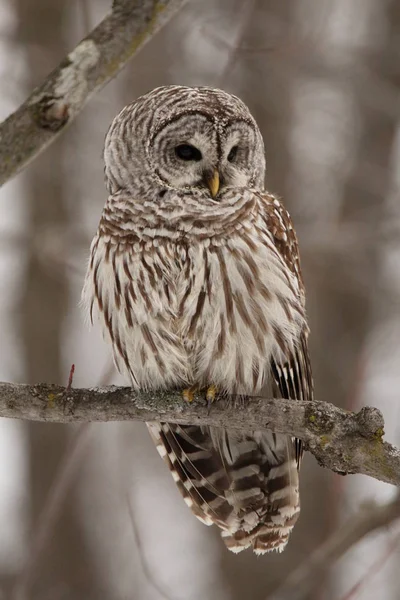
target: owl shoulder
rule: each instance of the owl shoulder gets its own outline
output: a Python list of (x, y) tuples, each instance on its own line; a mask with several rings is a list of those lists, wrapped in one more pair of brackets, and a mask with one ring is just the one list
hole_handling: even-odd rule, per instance
[(260, 215), (270, 233), (272, 234), (275, 245), (281, 257), (288, 268), (295, 276), (298, 281), (301, 294), (304, 295), (304, 287), (301, 270), (298, 242), (296, 233), (289, 213), (281, 200), (276, 196), (266, 191), (262, 192), (258, 192)]

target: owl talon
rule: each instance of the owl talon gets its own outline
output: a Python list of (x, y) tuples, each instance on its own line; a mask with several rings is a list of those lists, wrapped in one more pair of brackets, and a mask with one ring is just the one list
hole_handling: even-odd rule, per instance
[(212, 385), (208, 387), (206, 393), (206, 398), (207, 402), (212, 403), (216, 398), (217, 394), (217, 390), (216, 386)]
[(214, 402), (217, 396), (218, 392), (216, 386), (212, 385), (207, 388), (206, 395), (206, 399), (207, 403), (208, 413), (210, 413), (212, 403)]
[(195, 395), (196, 391), (198, 390), (198, 386), (197, 385), (193, 385), (192, 387), (186, 388), (182, 391), (182, 395), (184, 400), (189, 403), (193, 402)]

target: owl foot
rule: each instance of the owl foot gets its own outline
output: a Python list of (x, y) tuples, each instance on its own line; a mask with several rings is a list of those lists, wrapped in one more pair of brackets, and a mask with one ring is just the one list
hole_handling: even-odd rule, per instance
[(207, 402), (212, 403), (216, 398), (218, 392), (216, 386), (212, 385), (208, 387), (206, 391), (206, 398)]
[[(200, 391), (200, 386), (196, 384), (186, 388), (182, 391), (182, 395), (184, 400), (189, 403), (193, 402), (196, 392)], [(205, 394), (208, 410), (210, 410), (211, 405), (215, 400), (218, 394), (217, 386), (212, 385), (205, 388)], [(204, 387), (203, 392), (204, 394)]]
[(182, 395), (184, 400), (189, 403), (193, 402), (195, 396), (196, 390), (197, 392), (199, 387), (197, 384), (187, 388), (186, 388), (182, 391)]
[(212, 385), (207, 388), (206, 393), (206, 397), (208, 412), (209, 414), (211, 407), (212, 403), (214, 402), (217, 396), (218, 392), (218, 391), (215, 385)]

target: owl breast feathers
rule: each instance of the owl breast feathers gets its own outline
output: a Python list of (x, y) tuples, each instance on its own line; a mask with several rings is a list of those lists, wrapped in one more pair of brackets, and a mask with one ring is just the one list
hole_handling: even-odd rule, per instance
[[(106, 340), (111, 344), (116, 365), (136, 389), (209, 388), (250, 400), (253, 395), (308, 400), (312, 398), (312, 382), (307, 343), (308, 332), (296, 236), (289, 215), (278, 199), (263, 190), (265, 164), (262, 137), (246, 106), (237, 98), (217, 89), (173, 86), (155, 89), (121, 111), (112, 124), (106, 138), (104, 156), (108, 197), (91, 250), (82, 301), (91, 320), (100, 323)], [(257, 553), (283, 549), (299, 513), (298, 470), (302, 454), (300, 441), (269, 431), (232, 431), (219, 428), (148, 423), (150, 431), (187, 504), (205, 524), (218, 524), (227, 547), (236, 553), (250, 546)]]

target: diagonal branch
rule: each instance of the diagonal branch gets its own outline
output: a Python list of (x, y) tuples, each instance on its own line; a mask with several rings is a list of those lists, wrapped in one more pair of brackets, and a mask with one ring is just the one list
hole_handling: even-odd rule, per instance
[(201, 398), (191, 404), (184, 403), (179, 391), (159, 392), (138, 392), (126, 387), (114, 387), (86, 389), (76, 389), (47, 384), (29, 385), (22, 384), (0, 383), (0, 416), (5, 417), (54, 422), (74, 422), (139, 420), (146, 421), (157, 420), (187, 424), (210, 425), (244, 430), (267, 429), (288, 434), (303, 439), (306, 449), (312, 452), (321, 465), (341, 474), (357, 473), (364, 474), (385, 482), (400, 486), (400, 450), (383, 440), (384, 426), (383, 416), (377, 408), (363, 407), (359, 413), (353, 413), (324, 402), (306, 402), (253, 397), (247, 402), (227, 398), (216, 401), (209, 410)]
[(69, 53), (60, 64), (20, 107), (0, 125), (0, 186), (16, 174), (50, 145), (83, 108), (90, 98), (94, 94), (119, 72), (125, 65), (153, 36), (187, 0), (115, 0), (111, 11), (98, 26)]

